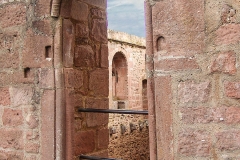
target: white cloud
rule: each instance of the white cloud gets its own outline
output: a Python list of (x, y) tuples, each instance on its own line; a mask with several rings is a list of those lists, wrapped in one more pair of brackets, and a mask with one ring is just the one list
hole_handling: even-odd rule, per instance
[(143, 8), (144, 4), (144, 0), (108, 0), (108, 9), (114, 9), (112, 8), (118, 7), (124, 5), (132, 5), (138, 9), (139, 9)]
[(111, 29), (128, 33), (143, 37), (145, 36), (145, 32), (144, 13), (144, 0), (108, 0), (108, 28)]

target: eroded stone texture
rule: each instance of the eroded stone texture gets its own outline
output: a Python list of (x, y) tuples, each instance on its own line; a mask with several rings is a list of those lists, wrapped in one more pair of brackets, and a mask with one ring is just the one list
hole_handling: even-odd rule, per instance
[[(96, 146), (95, 141), (96, 133), (93, 131), (79, 131), (81, 132), (76, 133), (74, 137), (76, 141), (74, 148), (75, 154), (76, 155), (78, 155), (82, 153), (87, 153), (92, 152), (95, 148), (95, 144)], [(82, 147), (83, 146), (85, 147)]]
[(210, 83), (209, 81), (198, 83), (191, 81), (187, 81), (185, 82), (179, 83), (178, 88), (178, 98), (181, 103), (196, 102), (205, 102), (209, 99), (210, 87)]
[(200, 0), (189, 1), (185, 0), (179, 0), (177, 1), (173, 0), (168, 1), (164, 1), (158, 2), (153, 6), (152, 10), (152, 14), (153, 22), (152, 20), (153, 30), (153, 34), (154, 40), (153, 46), (154, 51), (157, 51), (157, 44), (156, 42), (160, 36), (164, 37), (166, 44), (168, 47), (164, 49), (166, 52), (159, 52), (160, 55), (189, 55), (203, 52), (205, 34), (204, 33), (204, 24), (205, 26), (204, 17), (204, 1)]
[(83, 45), (76, 47), (75, 50), (74, 62), (75, 66), (80, 67), (93, 67), (95, 63), (94, 56), (94, 52), (92, 48), (90, 47), (92, 46), (84, 46)]
[(217, 45), (222, 45), (222, 44), (224, 45), (235, 44), (239, 42), (240, 40), (240, 25), (238, 24), (227, 24), (225, 25), (224, 25), (220, 27), (219, 28), (215, 33), (216, 35), (216, 40), (215, 40)]
[(5, 105), (10, 105), (10, 97), (9, 88), (0, 88), (0, 105), (7, 106)]
[(103, 9), (105, 9), (107, 5), (107, 1), (105, 0), (97, 0), (99, 1), (91, 0), (83, 0), (83, 2), (85, 2), (91, 5), (93, 5), (99, 7)]
[(181, 154), (189, 156), (201, 157), (205, 157), (210, 155), (210, 148), (211, 144), (210, 140), (210, 136), (208, 132), (200, 130), (196, 130), (188, 129), (181, 132), (180, 131), (179, 138), (179, 144), (178, 149)]
[(93, 25), (92, 32), (91, 32), (94, 39), (95, 40), (101, 42), (105, 42), (106, 44), (107, 40), (107, 34), (106, 36), (107, 30), (106, 21), (104, 20), (94, 19), (93, 21)]
[(16, 109), (18, 110), (12, 109), (6, 109), (8, 108), (4, 109), (4, 112), (2, 117), (3, 125), (10, 126), (18, 126), (23, 124), (23, 119), (22, 110)]
[(74, 0), (72, 1), (71, 16), (72, 18), (79, 21), (87, 21), (88, 19), (88, 5), (86, 5), (86, 4), (76, 0)]
[(240, 133), (239, 130), (229, 130), (227, 131), (223, 131), (216, 134), (217, 141), (216, 144), (217, 148), (221, 150), (221, 151), (225, 150), (226, 151), (231, 151), (238, 150), (240, 147), (240, 135), (239, 137)]
[(94, 95), (101, 96), (106, 96), (104, 97), (108, 96), (108, 88), (105, 87), (108, 86), (109, 82), (107, 81), (109, 80), (108, 75), (108, 70), (105, 70), (101, 69), (103, 70), (97, 69), (99, 70), (96, 70), (90, 73), (89, 88), (94, 94)]
[(221, 72), (231, 74), (235, 74), (237, 70), (236, 67), (236, 54), (232, 51), (227, 51), (229, 52), (224, 52), (219, 54), (215, 60), (214, 60), (212, 65), (211, 67), (211, 71), (214, 72)]
[(0, 11), (0, 17), (1, 19), (0, 26), (4, 28), (18, 25), (22, 25), (25, 24), (26, 20), (26, 6), (24, 4), (18, 3), (20, 4), (16, 4), (6, 5), (6, 6), (1, 8)]
[(83, 71), (74, 69), (65, 69), (65, 77), (66, 87), (75, 88), (81, 88), (83, 84)]
[(31, 104), (32, 99), (33, 95), (33, 88), (31, 87), (25, 86), (27, 87), (17, 88), (10, 88), (11, 101), (13, 106), (25, 105), (30, 104)]
[(198, 69), (199, 67), (196, 61), (196, 60), (188, 58), (183, 58), (179, 59), (166, 59), (157, 61), (155, 67), (156, 70), (171, 71), (189, 70)]
[(224, 83), (225, 89), (225, 94), (227, 97), (234, 98), (238, 98), (236, 99), (240, 98), (240, 82), (231, 82), (227, 81)]
[(74, 34), (74, 28), (72, 22), (68, 19), (64, 19), (63, 22), (63, 62), (65, 67), (72, 67), (73, 65), (73, 59), (74, 55), (73, 50)]
[(19, 150), (19, 149), (23, 149), (23, 137), (22, 133), (23, 134), (21, 130), (17, 129), (0, 129), (0, 142), (1, 140), (0, 146), (4, 148), (10, 148), (14, 149), (12, 148)]

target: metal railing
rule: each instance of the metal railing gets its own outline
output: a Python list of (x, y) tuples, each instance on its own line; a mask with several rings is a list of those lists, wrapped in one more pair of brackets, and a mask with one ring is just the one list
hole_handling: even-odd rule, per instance
[(81, 160), (122, 160), (120, 159), (106, 158), (103, 158), (91, 156), (84, 155), (80, 155), (79, 158)]
[(143, 111), (131, 110), (126, 110), (118, 109), (120, 110), (108, 109), (100, 109), (84, 108), (80, 108), (79, 107), (78, 112), (86, 112), (101, 113), (110, 113), (125, 114), (137, 114), (148, 115), (148, 111), (144, 110)]
[[(148, 115), (148, 111), (146, 110), (141, 111), (133, 110), (124, 110), (120, 109), (116, 110), (112, 109), (100, 109), (84, 108), (78, 108), (78, 112), (83, 112), (100, 113), (107, 113), (124, 114), (135, 114)], [(120, 159), (107, 158), (93, 157), (95, 156), (80, 155), (79, 158), (81, 160), (122, 160)]]

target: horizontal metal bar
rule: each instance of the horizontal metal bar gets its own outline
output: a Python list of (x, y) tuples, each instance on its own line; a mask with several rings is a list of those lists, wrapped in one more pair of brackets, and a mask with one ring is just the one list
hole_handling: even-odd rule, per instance
[(119, 159), (105, 158), (96, 157), (83, 155), (80, 155), (79, 159), (80, 157), (80, 160), (86, 159), (95, 160), (121, 160)]
[(84, 108), (80, 108), (79, 107), (78, 112), (88, 112), (103, 113), (110, 113), (125, 114), (137, 114), (148, 115), (148, 111), (146, 110), (141, 111), (131, 110), (126, 110), (118, 109), (120, 110), (108, 109), (100, 109)]

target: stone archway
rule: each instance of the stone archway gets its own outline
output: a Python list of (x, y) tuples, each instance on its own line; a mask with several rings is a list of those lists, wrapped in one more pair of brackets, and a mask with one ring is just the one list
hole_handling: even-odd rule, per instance
[(127, 61), (125, 57), (121, 52), (117, 52), (114, 56), (112, 62), (112, 91), (113, 101), (117, 101), (117, 105), (116, 108), (118, 109), (122, 109), (126, 108), (126, 102), (128, 99), (128, 68)]

